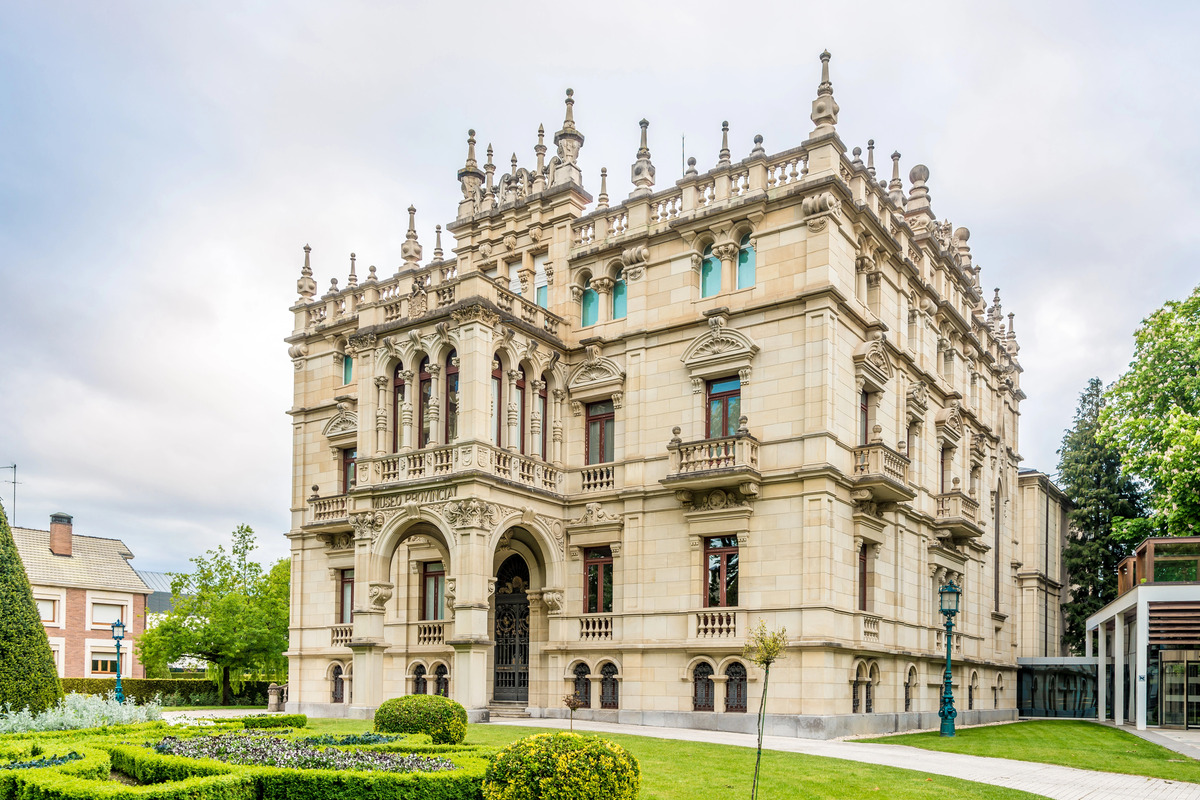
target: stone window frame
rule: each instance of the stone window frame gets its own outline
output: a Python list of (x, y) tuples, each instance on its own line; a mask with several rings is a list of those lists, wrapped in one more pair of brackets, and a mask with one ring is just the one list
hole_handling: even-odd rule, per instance
[(741, 384), (741, 416), (747, 416), (746, 409), (748, 397), (746, 388), (751, 382), (753, 364), (760, 349), (759, 345), (747, 335), (729, 326), (730, 312), (726, 307), (705, 312), (709, 328), (691, 341), (680, 358), (688, 372), (694, 399), (694, 421), (701, 428), (690, 439), (698, 440), (706, 438), (708, 405), (707, 387), (709, 381), (737, 376)]

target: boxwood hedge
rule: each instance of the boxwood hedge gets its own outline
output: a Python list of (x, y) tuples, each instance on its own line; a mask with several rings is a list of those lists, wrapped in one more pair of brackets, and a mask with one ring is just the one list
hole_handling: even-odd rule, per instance
[[(148, 679), (122, 678), (122, 687), (125, 697), (134, 699), (141, 704), (161, 696), (165, 698), (176, 696), (185, 705), (219, 705), (219, 689), (212, 681), (204, 679)], [(99, 695), (107, 694), (115, 690), (115, 678), (65, 678), (60, 681), (64, 692)], [(245, 681), (234, 697), (235, 705), (249, 705), (261, 701), (265, 704), (270, 681)]]
[(460, 744), (466, 736), (468, 718), (464, 706), (452, 700), (438, 695), (416, 694), (390, 699), (382, 703), (373, 716), (375, 731), (391, 733), (424, 733), (430, 735), (434, 744)]

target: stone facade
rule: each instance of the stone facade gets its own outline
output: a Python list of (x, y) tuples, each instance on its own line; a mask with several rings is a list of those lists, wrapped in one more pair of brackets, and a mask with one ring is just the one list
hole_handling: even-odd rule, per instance
[(747, 157), (734, 159), (726, 124), (716, 166), (657, 189), (645, 119), (625, 201), (610, 201), (606, 169), (595, 199), (583, 188), (572, 92), (552, 158), (539, 128), (534, 166), (497, 174), (490, 144), (482, 167), (470, 132), (451, 258), (443, 256), (440, 225), (432, 260), (424, 261), (412, 207), (397, 273), (360, 277), (352, 254), (348, 282), (319, 296), (306, 245), (289, 353), (295, 365), (290, 709), (325, 715), (364, 715), (388, 697), (415, 691), (446, 691), (479, 718), (504, 707), (561, 717), (564, 695), (577, 692), (591, 703), (578, 717), (753, 731), (762, 674), (740, 658), (748, 629), (759, 621), (788, 631), (789, 647), (771, 673), (771, 730), (781, 734), (815, 736), (935, 726), (945, 652), (937, 589), (951, 578), (965, 590), (952, 646), (960, 722), (1015, 718), (1015, 660), (1028, 645), (1023, 558), (1018, 436), (1021, 370), (1011, 317), (984, 299), (965, 228), (955, 229), (930, 211), (927, 167), (914, 166), (906, 194), (895, 152), (889, 181), (876, 176), (873, 142), (848, 154), (836, 130), (838, 110), (824, 55), (809, 139), (771, 156), (757, 135)]

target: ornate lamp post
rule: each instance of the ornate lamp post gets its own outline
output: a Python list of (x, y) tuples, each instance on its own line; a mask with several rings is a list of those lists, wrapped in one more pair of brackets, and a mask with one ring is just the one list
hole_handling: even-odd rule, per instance
[(940, 736), (955, 736), (955, 720), (957, 713), (953, 704), (951, 658), (953, 620), (958, 612), (961, 590), (952, 580), (939, 589), (940, 611), (945, 618), (946, 638), (946, 664), (941, 702), (938, 714), (941, 719)]
[(125, 624), (119, 620), (112, 622), (112, 637), (116, 643), (117, 657), (117, 671), (115, 693), (115, 697), (118, 703), (124, 703), (124, 698), (121, 681), (121, 661), (120, 656), (121, 642), (124, 636)]

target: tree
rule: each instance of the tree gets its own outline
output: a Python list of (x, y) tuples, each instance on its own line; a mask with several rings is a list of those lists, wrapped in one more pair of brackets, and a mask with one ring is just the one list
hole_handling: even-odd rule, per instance
[(145, 632), (138, 640), (139, 655), (145, 663), (168, 662), (187, 656), (204, 659), (219, 680), (223, 705), (231, 704), (235, 684), (249, 671), (278, 675), (285, 668), (286, 660), (283, 655), (288, 643), (288, 604), (289, 562), (284, 558), (265, 574), (260, 564), (249, 559), (255, 543), (253, 530), (243, 524), (234, 532), (229, 553), (221, 546), (191, 560), (195, 568), (191, 574), (174, 574), (172, 582), (173, 608), (155, 627)]
[(1184, 301), (1170, 301), (1145, 319), (1135, 335), (1135, 354), (1127, 372), (1109, 389), (1100, 418), (1100, 439), (1120, 451), (1125, 469), (1147, 486), (1154, 527), (1170, 535), (1200, 535), (1200, 285)]
[(756, 800), (759, 780), (762, 747), (765, 729), (765, 713), (770, 666), (782, 655), (787, 643), (786, 628), (775, 631), (769, 631), (764, 620), (760, 620), (757, 626), (751, 629), (742, 656), (764, 669), (764, 679), (757, 724), (758, 729), (757, 750), (751, 800)]
[(1073, 506), (1069, 513), (1070, 529), (1062, 558), (1070, 576), (1071, 600), (1063, 606), (1066, 617), (1065, 643), (1076, 653), (1083, 652), (1086, 633), (1086, 619), (1117, 596), (1116, 570), (1120, 561), (1130, 553), (1144, 530), (1132, 522), (1144, 516), (1142, 492), (1136, 482), (1123, 472), (1120, 454), (1112, 444), (1103, 442), (1098, 438), (1099, 422), (1104, 404), (1103, 386), (1099, 378), (1092, 378), (1080, 397), (1072, 428), (1065, 433), (1059, 453), (1058, 482)]
[(2, 503), (0, 505), (0, 709), (8, 707), (14, 710), (27, 709), (33, 713), (38, 713), (54, 706), (63, 696), (49, 642), (33, 597), (29, 581), (15, 544)]

